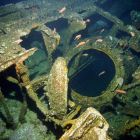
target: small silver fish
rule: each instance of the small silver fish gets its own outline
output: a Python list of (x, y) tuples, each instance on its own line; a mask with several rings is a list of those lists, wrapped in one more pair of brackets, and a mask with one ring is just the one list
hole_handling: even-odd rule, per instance
[(101, 42), (99, 43), (103, 42), (103, 39), (98, 39), (94, 42)]
[(130, 34), (133, 38), (135, 35), (135, 33), (134, 32), (130, 32)]
[(80, 34), (76, 36), (75, 36), (74, 40), (79, 40), (81, 38), (81, 34)]
[(59, 10), (58, 11), (59, 14), (63, 14), (65, 12), (66, 8), (67, 7), (64, 7)]
[(105, 31), (104, 27), (103, 29), (101, 29), (100, 33), (104, 32)]
[(85, 56), (89, 56), (88, 55), (87, 53), (85, 53), (81, 55)]
[(99, 77), (105, 74), (107, 72), (105, 70), (101, 72), (98, 74)]
[(54, 28), (52, 32), (53, 32), (54, 35), (56, 32), (56, 28)]
[(89, 23), (90, 21), (90, 19), (86, 19), (86, 21), (84, 22)]

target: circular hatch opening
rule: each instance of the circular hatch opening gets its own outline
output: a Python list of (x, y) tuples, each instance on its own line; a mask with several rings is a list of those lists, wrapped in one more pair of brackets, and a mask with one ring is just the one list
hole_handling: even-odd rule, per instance
[[(72, 58), (69, 64), (69, 68), (71, 72), (71, 69), (75, 69), (74, 67), (76, 66), (76, 71), (70, 74), (69, 78), (70, 80), (69, 84), (70, 88), (82, 95), (85, 96), (95, 97), (101, 95), (102, 91), (106, 90), (106, 89), (114, 77), (115, 75), (115, 66), (111, 58), (106, 54), (100, 51), (96, 50), (87, 50), (78, 54)], [(80, 59), (79, 60), (79, 61), (76, 60)]]

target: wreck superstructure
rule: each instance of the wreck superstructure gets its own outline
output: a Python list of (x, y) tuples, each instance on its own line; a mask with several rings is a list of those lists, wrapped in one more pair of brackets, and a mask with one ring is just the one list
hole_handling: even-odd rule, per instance
[[(122, 20), (106, 11), (98, 5), (106, 4), (107, 0), (98, 2), (98, 0), (85, 2), (79, 6), (75, 6), (76, 3), (79, 4), (80, 0), (74, 2), (70, 1), (68, 2), (64, 0), (56, 5), (54, 5), (55, 0), (51, 1), (47, 0), (35, 1), (28, 0), (28, 2), (24, 1), (16, 4), (9, 4), (0, 8), (0, 58), (0, 75), (1, 101), (4, 102), (5, 90), (6, 86), (2, 83), (10, 82), (16, 84), (21, 90), (23, 101), (23, 105), (21, 108), (21, 112), (26, 110), (29, 107), (26, 101), (28, 96), (34, 102), (36, 107), (45, 117), (46, 122), (50, 121), (59, 126), (63, 129), (67, 127), (71, 126), (60, 139), (74, 139), (78, 137), (82, 139), (87, 138), (91, 138), (91, 133), (94, 132), (97, 137), (96, 139), (103, 139), (99, 137), (99, 132), (105, 133), (108, 129), (108, 123), (93, 109), (88, 107), (94, 107), (100, 111), (105, 110), (109, 106), (113, 111), (113, 113), (121, 112), (121, 107), (117, 107), (113, 103), (114, 100), (121, 104), (124, 108), (128, 109), (131, 116), (139, 117), (140, 114), (136, 115), (125, 101), (130, 99), (136, 96), (138, 101), (140, 99), (136, 90), (140, 85), (139, 71), (140, 35), (140, 31), (131, 25), (125, 25)], [(109, 61), (114, 69), (113, 74), (105, 88), (99, 92), (98, 96), (94, 95), (87, 96), (77, 92), (72, 86), (74, 78), (80, 74), (80, 72), (85, 70), (95, 63), (95, 67), (92, 72), (98, 71), (94, 76), (100, 80), (100, 75), (104, 74), (104, 73), (109, 75), (105, 66), (104, 66), (102, 70), (96, 68), (99, 65), (96, 60), (99, 57), (103, 57)], [(130, 123), (132, 127), (128, 128), (129, 122), (126, 126), (122, 127), (122, 131), (117, 133), (117, 135), (121, 135), (125, 134), (136, 126), (139, 126), (139, 119), (135, 121), (133, 117)], [(129, 93), (128, 97), (116, 94), (117, 90), (125, 91)], [(100, 123), (104, 123), (105, 127), (101, 128), (103, 130), (95, 131)], [(67, 10), (61, 14), (58, 11), (65, 6)], [(78, 40), (74, 40), (75, 36), (81, 34), (82, 37)], [(19, 113), (19, 121), (24, 118), (25, 112), (21, 116)], [(85, 109), (85, 108), (89, 108), (81, 116), (80, 115), (80, 109), (82, 113)], [(80, 130), (87, 134), (81, 136)], [(106, 134), (104, 139), (110, 139)], [(85, 114), (87, 121), (82, 118)], [(126, 112), (122, 110), (122, 114), (128, 114)], [(135, 91), (133, 97), (130, 93)], [(77, 125), (79, 121), (79, 128), (75, 128)], [(105, 112), (105, 116), (110, 113)], [(132, 120), (137, 123), (132, 124)], [(37, 91), (42, 90), (41, 94)], [(8, 111), (7, 107), (3, 107)], [(77, 116), (81, 117), (75, 119)], [(133, 106), (137, 106), (134, 103)]]

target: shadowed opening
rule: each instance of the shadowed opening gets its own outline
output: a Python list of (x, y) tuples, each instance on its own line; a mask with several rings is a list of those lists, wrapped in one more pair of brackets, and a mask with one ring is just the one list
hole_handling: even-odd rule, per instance
[(55, 21), (47, 22), (45, 25), (51, 29), (53, 30), (55, 28), (57, 32), (61, 32), (60, 31), (67, 28), (68, 26), (68, 19), (64, 18), (60, 18), (56, 20)]
[[(70, 81), (70, 88), (71, 88), (75, 91), (84, 96), (88, 96), (93, 97), (98, 96), (100, 95), (102, 91), (106, 90), (106, 89), (114, 77), (115, 75), (115, 66), (112, 60), (109, 56), (104, 53), (100, 51), (94, 50), (88, 50), (81, 53), (80, 53), (74, 57), (72, 59), (69, 64), (69, 68), (71, 73), (69, 73)], [(80, 58), (78, 65), (77, 65), (76, 60), (78, 59), (79, 55), (81, 55)], [(72, 72), (72, 70), (75, 66), (75, 65), (77, 66), (76, 70), (77, 71)]]
[(40, 31), (32, 30), (31, 31), (28, 35), (29, 36), (22, 36), (21, 39), (24, 40), (20, 43), (21, 47), (22, 47), (26, 49), (37, 48), (37, 51), (31, 56), (27, 59), (26, 58), (25, 64), (28, 68), (29, 70), (30, 78), (31, 80), (37, 77), (38, 76), (40, 76), (47, 73), (49, 69), (49, 65), (47, 57), (48, 57), (48, 52), (47, 54), (46, 47), (44, 41), (44, 40)]

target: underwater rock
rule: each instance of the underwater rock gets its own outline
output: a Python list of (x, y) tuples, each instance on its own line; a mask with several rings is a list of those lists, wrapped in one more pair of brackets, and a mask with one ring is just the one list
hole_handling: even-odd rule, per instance
[(101, 114), (95, 109), (91, 107), (89, 108), (87, 108), (87, 109), (80, 117), (76, 119), (69, 123), (73, 124), (71, 128), (65, 132), (63, 136), (59, 139), (62, 140), (74, 140), (78, 139), (83, 140), (108, 140), (110, 139), (107, 134), (107, 133), (109, 126), (107, 122)]
[(23, 140), (27, 139), (38, 140), (48, 140), (46, 133), (47, 129), (46, 131), (46, 127), (40, 125), (36, 125), (36, 126), (30, 123), (26, 123), (24, 124), (15, 131), (9, 139), (10, 140)]
[(50, 75), (48, 77), (48, 81), (47, 85), (48, 89), (47, 88), (48, 92), (46, 94), (49, 100), (50, 110), (51, 108), (51, 114), (57, 116), (57, 117), (62, 119), (63, 117), (67, 112), (67, 96), (68, 86), (68, 82), (67, 71), (68, 73), (66, 62), (64, 58), (60, 57), (58, 58), (57, 58), (52, 67), (51, 72), (50, 70)]

